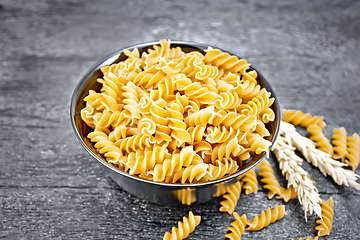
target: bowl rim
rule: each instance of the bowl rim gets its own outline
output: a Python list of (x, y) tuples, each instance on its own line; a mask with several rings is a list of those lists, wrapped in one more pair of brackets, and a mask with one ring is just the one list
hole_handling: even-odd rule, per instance
[[(161, 187), (178, 189), (181, 188), (195, 188), (211, 186), (217, 184), (227, 182), (240, 176), (260, 163), (267, 153), (263, 152), (261, 154), (262, 156), (255, 162), (235, 173), (221, 178), (202, 183), (170, 183), (158, 182), (141, 178), (137, 176), (131, 175), (129, 173), (122, 171), (103, 160), (88, 147), (83, 140), (75, 124), (75, 113), (76, 115), (75, 107), (79, 97), (79, 93), (82, 88), (95, 71), (97, 71), (101, 68), (110, 64), (114, 63), (114, 61), (118, 59), (125, 49), (132, 51), (134, 48), (138, 48), (139, 50), (151, 48), (154, 45), (158, 45), (161, 43), (152, 41), (133, 45), (125, 47), (110, 54), (103, 58), (94, 65), (80, 78), (73, 91), (70, 104), (70, 119), (73, 130), (78, 140), (87, 152), (101, 164), (107, 168), (125, 177), (148, 184), (155, 185)], [(250, 68), (256, 71), (265, 84), (267, 89), (270, 90), (271, 94), (275, 99), (274, 103), (277, 108), (276, 115), (277, 115), (275, 131), (269, 149), (272, 147), (277, 137), (279, 130), (281, 118), (281, 114), (280, 105), (276, 94), (268, 79), (251, 64)], [(212, 45), (196, 42), (177, 40), (170, 40), (170, 45), (183, 45), (194, 49), (204, 50), (209, 46), (215, 49), (218, 49), (229, 54), (237, 57), (241, 59), (238, 55)], [(247, 160), (251, 160), (252, 156)]]

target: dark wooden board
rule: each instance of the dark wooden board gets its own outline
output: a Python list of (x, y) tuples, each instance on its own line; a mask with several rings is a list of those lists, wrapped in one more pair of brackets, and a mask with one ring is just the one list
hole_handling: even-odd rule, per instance
[[(144, 1), (75, 1), (66, 0), (22, 1), (0, 0), (0, 234), (1, 239), (159, 239), (191, 210), (202, 217), (202, 222), (187, 239), (223, 239), (234, 217), (218, 211), (221, 197), (206, 203), (187, 206), (165, 206), (153, 204), (132, 196), (124, 191), (111, 180), (97, 162), (88, 155), (77, 140), (70, 125), (69, 106), (73, 89), (83, 74), (98, 61), (115, 51), (134, 44), (165, 39), (195, 41), (226, 49), (248, 60), (268, 78), (277, 93), (282, 108), (300, 110), (325, 117), (327, 125), (323, 132), (331, 139), (332, 129), (344, 126), (349, 134), (360, 133), (360, 94), (360, 1), (283, 1), (279, 0), (263, 1), (162, 1), (158, 0)], [(358, 239), (360, 232), (360, 194), (357, 190), (343, 186), (337, 186), (330, 177), (325, 177), (315, 168), (304, 162), (303, 166), (311, 175), (323, 199), (333, 197), (335, 206), (333, 229), (327, 239)], [(305, 221), (301, 205), (295, 199), (286, 204), (286, 216), (281, 220), (258, 232), (245, 232), (242, 239), (287, 239), (314, 236), (316, 216), (312, 215)], [(249, 195), (242, 194), (236, 210), (240, 215), (246, 213), (250, 218), (281, 201), (267, 198), (260, 185), (260, 192)], [(279, 179), (285, 183), (279, 171), (274, 156), (269, 157)]]

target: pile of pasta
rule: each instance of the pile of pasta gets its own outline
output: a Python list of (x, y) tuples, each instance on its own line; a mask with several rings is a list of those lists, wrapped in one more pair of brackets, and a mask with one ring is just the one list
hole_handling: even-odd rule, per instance
[(102, 68), (103, 77), (96, 80), (103, 85), (99, 93), (91, 89), (85, 99), (86, 107), (81, 110), (81, 116), (87, 125), (94, 130), (88, 135), (95, 147), (108, 163), (130, 174), (158, 182), (173, 183), (198, 183), (210, 181), (235, 173), (243, 163), (253, 155), (268, 152), (271, 142), (266, 139), (270, 134), (266, 127), (267, 123), (275, 120), (275, 114), (271, 108), (274, 99), (269, 92), (258, 84), (256, 71), (251, 69), (249, 62), (208, 46), (204, 55), (198, 51), (186, 53), (179, 47), (171, 47), (170, 41), (162, 40), (159, 43), (141, 54), (136, 47), (133, 51), (123, 50), (128, 59)]

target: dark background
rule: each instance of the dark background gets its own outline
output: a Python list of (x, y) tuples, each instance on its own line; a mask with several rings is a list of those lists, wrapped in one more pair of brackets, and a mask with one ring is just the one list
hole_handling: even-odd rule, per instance
[[(95, 160), (82, 148), (71, 128), (69, 116), (70, 99), (75, 86), (84, 73), (98, 61), (115, 51), (134, 44), (165, 39), (192, 41), (204, 43), (230, 51), (246, 59), (266, 76), (276, 91), (282, 108), (300, 110), (325, 117), (327, 125), (323, 132), (331, 139), (332, 129), (344, 126), (349, 134), (360, 133), (359, 109), (360, 97), (360, 1), (282, 1), (278, 0), (264, 1), (167, 1), (163, 0), (139, 1), (72, 1), (68, 0), (26, 1), (0, 0), (0, 232), (0, 239), (159, 239), (191, 210), (202, 217), (202, 222), (188, 239), (223, 239), (234, 217), (218, 211), (222, 197), (200, 205), (173, 207), (156, 205), (129, 195), (113, 182)], [(323, 199), (333, 198), (335, 206), (333, 228), (330, 235), (322, 239), (358, 239), (360, 232), (359, 192), (352, 188), (336, 185), (330, 177), (326, 178), (315, 168), (304, 162), (302, 167), (310, 173)], [(287, 239), (314, 236), (316, 215), (310, 215), (306, 223), (301, 205), (295, 199), (286, 204), (286, 216), (281, 220), (258, 232), (245, 232), (242, 239)], [(241, 196), (236, 210), (241, 216), (244, 212), (251, 219), (262, 210), (282, 202), (278, 200), (267, 200), (265, 191), (259, 186), (259, 193)], [(272, 164), (281, 183), (286, 183), (278, 170), (276, 161), (272, 155), (269, 160)]]

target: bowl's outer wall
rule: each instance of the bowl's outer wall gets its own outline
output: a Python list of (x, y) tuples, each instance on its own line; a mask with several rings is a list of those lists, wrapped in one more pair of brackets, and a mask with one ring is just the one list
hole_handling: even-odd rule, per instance
[[(101, 61), (85, 74), (76, 87), (72, 97), (70, 107), (71, 123), (77, 137), (82, 145), (87, 151), (93, 157), (105, 168), (107, 173), (117, 184), (130, 193), (136, 196), (155, 203), (166, 204), (184, 203), (179, 198), (180, 194), (191, 194), (192, 198), (191, 202), (203, 203), (212, 199), (224, 185), (229, 185), (239, 180), (242, 174), (257, 165), (266, 154), (263, 153), (251, 158), (242, 166), (238, 172), (225, 178), (206, 183), (198, 184), (171, 184), (159, 183), (142, 179), (123, 172), (105, 162), (104, 158), (97, 151), (94, 147), (92, 142), (87, 138), (88, 133), (93, 130), (85, 124), (80, 115), (80, 111), (85, 107), (86, 103), (83, 99), (87, 96), (90, 90), (99, 91), (102, 85), (96, 80), (103, 75), (100, 69), (105, 66), (125, 60), (126, 56), (123, 53), (123, 49), (112, 54)], [(271, 107), (275, 113), (275, 120), (266, 125), (271, 134), (268, 138), (269, 141), (274, 142), (278, 133), (281, 117), (281, 113), (278, 99), (271, 85), (261, 73), (253, 67), (250, 67), (258, 72), (258, 76), (257, 81), (261, 87), (265, 87), (267, 91), (271, 93), (275, 100), (274, 104)], [(204, 44), (178, 41), (171, 41), (171, 47), (181, 47), (184, 52), (199, 51), (203, 53), (208, 46)], [(141, 53), (159, 42), (152, 42), (133, 46), (125, 49), (133, 50), (136, 46)], [(233, 55), (228, 51), (220, 49)]]

